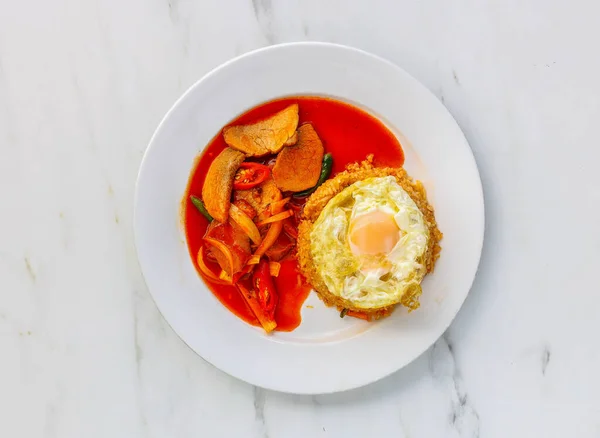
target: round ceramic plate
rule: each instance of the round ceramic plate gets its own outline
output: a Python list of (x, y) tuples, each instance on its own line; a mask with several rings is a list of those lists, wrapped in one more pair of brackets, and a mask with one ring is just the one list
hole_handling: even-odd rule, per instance
[[(481, 183), (472, 153), (459, 127), (445, 108), (425, 87), (392, 63), (362, 51), (338, 45), (315, 43), (300, 43), (274, 46), (249, 53), (226, 63), (208, 74), (193, 86), (178, 100), (159, 125), (148, 147), (139, 173), (135, 203), (135, 236), (139, 259), (149, 289), (164, 317), (183, 340), (204, 359), (229, 374), (254, 385), (285, 392), (311, 394), (343, 391), (371, 383), (403, 367), (425, 351), (446, 330), (467, 296), (478, 266), (484, 233), (484, 209)], [(325, 307), (312, 292), (303, 307), (301, 325), (293, 332), (269, 335), (237, 318), (214, 297), (197, 273), (190, 258), (180, 217), (180, 206), (195, 159), (215, 135), (232, 119), (256, 105), (278, 98), (299, 95), (328, 96), (354, 104), (379, 118), (399, 137), (406, 156), (405, 167), (411, 175), (425, 184), (441, 230), (444, 234), (441, 256), (434, 273), (424, 279), (421, 308), (411, 313), (399, 308), (389, 318), (370, 323), (354, 318), (340, 318), (337, 310)]]

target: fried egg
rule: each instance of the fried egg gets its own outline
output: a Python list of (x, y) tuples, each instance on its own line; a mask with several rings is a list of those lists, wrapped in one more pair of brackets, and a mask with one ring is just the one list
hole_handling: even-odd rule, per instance
[(310, 233), (310, 249), (315, 268), (331, 294), (351, 303), (354, 308), (368, 310), (379, 309), (399, 303), (406, 293), (420, 293), (420, 284), (427, 271), (425, 261), (430, 233), (422, 213), (407, 192), (401, 187), (393, 176), (369, 178), (352, 184), (341, 191), (328, 202), (315, 222)]

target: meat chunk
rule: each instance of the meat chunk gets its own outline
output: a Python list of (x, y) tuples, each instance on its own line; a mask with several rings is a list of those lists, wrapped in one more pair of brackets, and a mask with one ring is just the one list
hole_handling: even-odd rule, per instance
[(234, 199), (236, 200), (232, 203), (236, 206), (245, 214), (251, 219), (255, 219), (253, 218), (256, 217), (257, 213), (255, 209), (246, 200), (242, 199)]
[(231, 148), (226, 148), (216, 157), (209, 167), (202, 190), (202, 196), (206, 209), (213, 218), (222, 223), (227, 222), (229, 216), (230, 200), (234, 177), (240, 165), (245, 159), (244, 154)]
[(280, 261), (294, 248), (295, 244), (286, 237), (282, 235), (280, 236), (273, 246), (272, 246), (265, 252), (270, 261)]
[(296, 130), (293, 135), (284, 143), (284, 146), (291, 146), (296, 144), (298, 140), (298, 133)]
[(280, 152), (278, 156), (272, 172), (276, 184), (283, 191), (289, 191), (296, 192), (308, 189), (316, 185), (320, 175), (324, 151), (323, 144), (311, 124), (304, 124), (298, 130), (298, 142), (293, 146), (287, 147)]
[(259, 214), (266, 210), (271, 203), (281, 200), (282, 196), (280, 191), (271, 176), (269, 178), (258, 186), (248, 190), (234, 190), (234, 201), (242, 200), (247, 202)]
[(298, 108), (298, 104), (294, 104), (289, 106), (270, 117), (254, 124), (246, 125), (230, 126), (223, 129), (223, 136), (225, 141), (229, 146), (242, 152), (249, 156), (262, 156), (277, 153), (287, 144), (294, 144), (294, 135), (299, 121)]
[(233, 247), (237, 247), (243, 252), (242, 257), (242, 262), (241, 267), (246, 262), (243, 259), (243, 257), (249, 257), (251, 251), (250, 246), (250, 240), (248, 236), (234, 221), (230, 220), (229, 223), (232, 229), (232, 239)]

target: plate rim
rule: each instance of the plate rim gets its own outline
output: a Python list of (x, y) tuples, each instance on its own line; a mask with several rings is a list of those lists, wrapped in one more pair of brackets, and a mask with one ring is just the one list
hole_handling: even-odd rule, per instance
[[(311, 41), (291, 42), (263, 47), (241, 54), (222, 63), (207, 72), (190, 86), (170, 107), (160, 121), (153, 133), (144, 152), (137, 174), (134, 193), (133, 218), (134, 243), (138, 262), (146, 287), (162, 318), (190, 350), (219, 370), (239, 380), (255, 386), (284, 393), (297, 394), (327, 394), (347, 391), (368, 385), (385, 378), (400, 370), (418, 358), (438, 340), (447, 330), (457, 316), (472, 288), (480, 266), (482, 253), (485, 237), (485, 200), (480, 172), (472, 149), (461, 127), (445, 105), (422, 83), (392, 61), (367, 51), (347, 45), (335, 43)], [(352, 52), (386, 65), (407, 78), (417, 87), (424, 91), (443, 108), (457, 128), (462, 138), (462, 143), (468, 153), (469, 165), (477, 176), (476, 195), (481, 214), (479, 222), (481, 226), (477, 233), (479, 244), (477, 250), (477, 259), (469, 286), (456, 311), (440, 333), (432, 342), (427, 344), (423, 343), (423, 348), (409, 360), (401, 364), (390, 371), (371, 378), (344, 385), (340, 388), (329, 388), (319, 392), (311, 391), (291, 390), (267, 383), (252, 382), (218, 366), (191, 346), (167, 318), (149, 287), (141, 260), (139, 242), (140, 237), (138, 224), (139, 212), (138, 204), (140, 197), (140, 180), (157, 137), (171, 116), (188, 97), (203, 83), (227, 68), (231, 65), (247, 58), (258, 56), (263, 53), (293, 48), (298, 46), (311, 47), (323, 47)], [(277, 95), (272, 99), (279, 99)]]

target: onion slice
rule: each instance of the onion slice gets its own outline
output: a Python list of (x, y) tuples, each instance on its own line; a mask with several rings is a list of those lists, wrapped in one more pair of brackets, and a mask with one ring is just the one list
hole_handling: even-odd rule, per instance
[(272, 215), (274, 215), (282, 211), (285, 206), (289, 201), (292, 198), (288, 197), (281, 200), (275, 202), (270, 205), (270, 211)]
[(281, 264), (278, 262), (269, 262), (269, 267), (270, 275), (273, 277), (278, 277), (281, 268)]
[(283, 221), (279, 221), (272, 224), (269, 228), (260, 246), (256, 250), (249, 260), (247, 264), (258, 264), (262, 255), (274, 244), (281, 233), (283, 226)]
[[(277, 200), (279, 201), (274, 202), (272, 206), (269, 210), (276, 215), (262, 221), (263, 224), (271, 223), (271, 224), (262, 242), (246, 264), (255, 265), (259, 263), (261, 258), (270, 247), (274, 244), (281, 233), (283, 228), (283, 218), (276, 221), (270, 220), (274, 217), (279, 215), (285, 204), (282, 199)], [(289, 210), (290, 214), (286, 217), (290, 216), (294, 213)], [(279, 192), (279, 199), (282, 196)]]
[(229, 265), (229, 269), (228, 270), (221, 266), (221, 268), (225, 270), (228, 275), (233, 275), (234, 267), (233, 255), (230, 249), (227, 245), (220, 241), (216, 239), (205, 237), (204, 239), (206, 243), (213, 246), (225, 256)]
[(228, 283), (226, 284), (232, 284), (233, 282), (231, 276), (229, 276), (225, 270), (221, 270), (220, 274), (219, 275), (219, 279), (223, 280), (224, 281)]
[(217, 284), (230, 285), (232, 282), (227, 282), (222, 280), (213, 273), (208, 267), (204, 259), (204, 247), (200, 247), (197, 256), (197, 263), (200, 270), (208, 280)]
[(263, 210), (260, 214), (257, 215), (255, 219), (256, 219), (257, 223), (259, 223), (270, 217), (271, 217), (270, 209), (266, 208), (268, 209)]
[(274, 215), (258, 223), (257, 226), (263, 226), (267, 224), (281, 221), (290, 217), (294, 214), (293, 210), (286, 210), (286, 211)]
[(240, 209), (235, 205), (231, 204), (229, 213), (231, 218), (237, 223), (243, 231), (247, 234), (254, 244), (259, 245), (262, 241), (259, 230), (254, 222)]
[(257, 265), (260, 261), (261, 256), (257, 254), (251, 256), (247, 263), (247, 265)]

